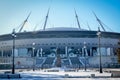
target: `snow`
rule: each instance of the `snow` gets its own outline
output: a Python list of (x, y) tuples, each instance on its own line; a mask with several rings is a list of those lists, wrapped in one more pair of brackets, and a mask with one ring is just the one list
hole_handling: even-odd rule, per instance
[[(102, 73), (102, 74), (96, 71), (86, 70), (88, 71), (80, 70), (73, 71), (67, 72), (69, 71), (65, 72), (64, 69), (60, 68), (52, 68), (50, 69), (36, 70), (34, 71), (30, 70), (26, 70), (19, 72), (15, 72), (20, 74), (22, 78), (18, 79), (10, 79), (13, 80), (85, 80), (83, 79), (88, 80), (120, 80), (120, 78), (109, 78), (111, 77), (111, 73), (104, 73), (106, 72)], [(95, 74), (96, 78), (91, 77), (91, 74)], [(9, 80), (7, 79), (0, 79), (1, 80)]]
[[(89, 77), (92, 75), (90, 74), (95, 74), (95, 76), (103, 76), (110, 77), (111, 75), (111, 73), (104, 73), (102, 74), (98, 72), (94, 72), (81, 70), (77, 72), (65, 72), (62, 70), (58, 72), (59, 71), (55, 72), (50, 72), (49, 69), (45, 69), (47, 70), (33, 71), (28, 71), (20, 72), (20, 74), (24, 77), (31, 77), (29, 76), (34, 77), (38, 77), (51, 78), (57, 78), (55, 77), (59, 78), (57, 77), (62, 78), (64, 78), (67, 73), (68, 77), (73, 77), (71, 78), (78, 77), (76, 78), (85, 77)], [(56, 70), (57, 70), (57, 69), (56, 68)]]

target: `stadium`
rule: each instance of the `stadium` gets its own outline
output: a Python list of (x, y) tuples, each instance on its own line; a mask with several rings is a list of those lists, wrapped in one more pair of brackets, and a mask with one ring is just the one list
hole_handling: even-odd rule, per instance
[(27, 21), (28, 17), (29, 19), (30, 13), (27, 18), (24, 22), (19, 32), (15, 33), (14, 31), (10, 34), (0, 35), (0, 63), (1, 69), (4, 68), (10, 68), (12, 67), (13, 57), (13, 53), (14, 51), (15, 67), (16, 68), (32, 68), (34, 67), (35, 69), (40, 68), (51, 68), (55, 67), (70, 68), (75, 68), (75, 69), (79, 68), (79, 69), (84, 67), (86, 66), (88, 68), (95, 68), (99, 67), (100, 57), (101, 55), (101, 61), (102, 66), (107, 68), (112, 67), (119, 67), (120, 59), (120, 54), (118, 50), (120, 47), (119, 42), (120, 44), (120, 33), (114, 32), (110, 32), (106, 31), (97, 16), (94, 14), (101, 27), (103, 30), (104, 31), (100, 31), (100, 29), (95, 31), (91, 30), (82, 29), (79, 23), (78, 17), (76, 13), (77, 12), (75, 12), (78, 25), (79, 28), (74, 28), (68, 27), (70, 28), (65, 27), (47, 28), (46, 27), (49, 10), (48, 12), (45, 21), (44, 27), (43, 30), (38, 31), (24, 32), (20, 32), (24, 26)]

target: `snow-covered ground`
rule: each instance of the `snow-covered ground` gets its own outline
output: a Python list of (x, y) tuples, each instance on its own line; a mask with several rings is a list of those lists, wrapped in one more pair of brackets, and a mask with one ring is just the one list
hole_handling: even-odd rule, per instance
[[(37, 70), (34, 71), (30, 70), (26, 70), (18, 72), (15, 72), (21, 74), (21, 77), (23, 78), (17, 79), (10, 79), (13, 80), (120, 80), (120, 78), (109, 78), (111, 77), (111, 73), (102, 73), (102, 74), (98, 72), (89, 70), (85, 71), (84, 70), (80, 70), (74, 71), (76, 70), (71, 70), (68, 72), (69, 71), (65, 71), (62, 69), (58, 68), (55, 68), (51, 69)], [(95, 78), (90, 76), (92, 75), (90, 74), (95, 74)], [(0, 79), (1, 80), (8, 80), (6, 79)]]
[(44, 70), (40, 71), (28, 71), (20, 72), (21, 76), (26, 77), (46, 77), (44, 78), (49, 77), (49, 78), (53, 77), (51, 78), (62, 77), (89, 77), (92, 75), (90, 74), (95, 74), (95, 76), (103, 76), (110, 77), (111, 75), (111, 73), (105, 73), (101, 74), (98, 72), (84, 71), (83, 70), (76, 72), (66, 72), (62, 71), (56, 72), (52, 72), (48, 70)]

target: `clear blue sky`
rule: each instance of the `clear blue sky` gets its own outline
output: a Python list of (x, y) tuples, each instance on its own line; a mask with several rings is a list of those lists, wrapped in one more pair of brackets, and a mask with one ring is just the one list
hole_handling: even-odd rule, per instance
[[(100, 19), (114, 31), (116, 32), (120, 32), (120, 0), (0, 0), (0, 34), (4, 34), (11, 33), (13, 28), (17, 28), (25, 19), (31, 10), (31, 12), (32, 12), (27, 24), (24, 29), (24, 30), (28, 31), (28, 30), (32, 31), (37, 23), (38, 25), (36, 29), (37, 30), (39, 30), (43, 28), (43, 26), (46, 14), (49, 7), (50, 7), (50, 12), (48, 21), (47, 28), (54, 27), (74, 27), (78, 28), (76, 21), (74, 12), (74, 8), (75, 8), (79, 17), (79, 20), (82, 28), (87, 29), (88, 29), (87, 25), (87, 21), (90, 26), (92, 30), (97, 30), (97, 28), (99, 25), (94, 16), (92, 12), (93, 11), (95, 12)], [(106, 28), (107, 27), (104, 27), (108, 30), (110, 30)]]

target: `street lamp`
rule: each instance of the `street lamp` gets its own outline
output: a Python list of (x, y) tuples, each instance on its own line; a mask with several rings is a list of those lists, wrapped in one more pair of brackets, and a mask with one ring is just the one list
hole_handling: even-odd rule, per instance
[(32, 47), (33, 51), (33, 72), (35, 69), (35, 56), (34, 51), (35, 53), (34, 49), (35, 51), (35, 43), (34, 42), (32, 43), (33, 49)]
[(85, 53), (86, 46), (86, 42), (84, 42), (84, 51), (85, 63), (85, 72), (86, 70), (86, 51)]
[(13, 41), (13, 54), (12, 59), (13, 57), (12, 61), (13, 59), (12, 64), (12, 74), (16, 73), (15, 72), (15, 68), (14, 61), (14, 55), (15, 43), (15, 39), (16, 35), (15, 30), (14, 28), (13, 31), (11, 35), (12, 35)]
[(100, 63), (100, 68), (99, 66), (100, 70), (99, 70), (101, 74), (103, 72), (102, 69), (101, 56), (100, 44), (101, 32), (99, 26), (98, 28), (98, 33), (97, 31), (98, 41), (98, 46), (99, 50), (100, 60), (99, 59)]

